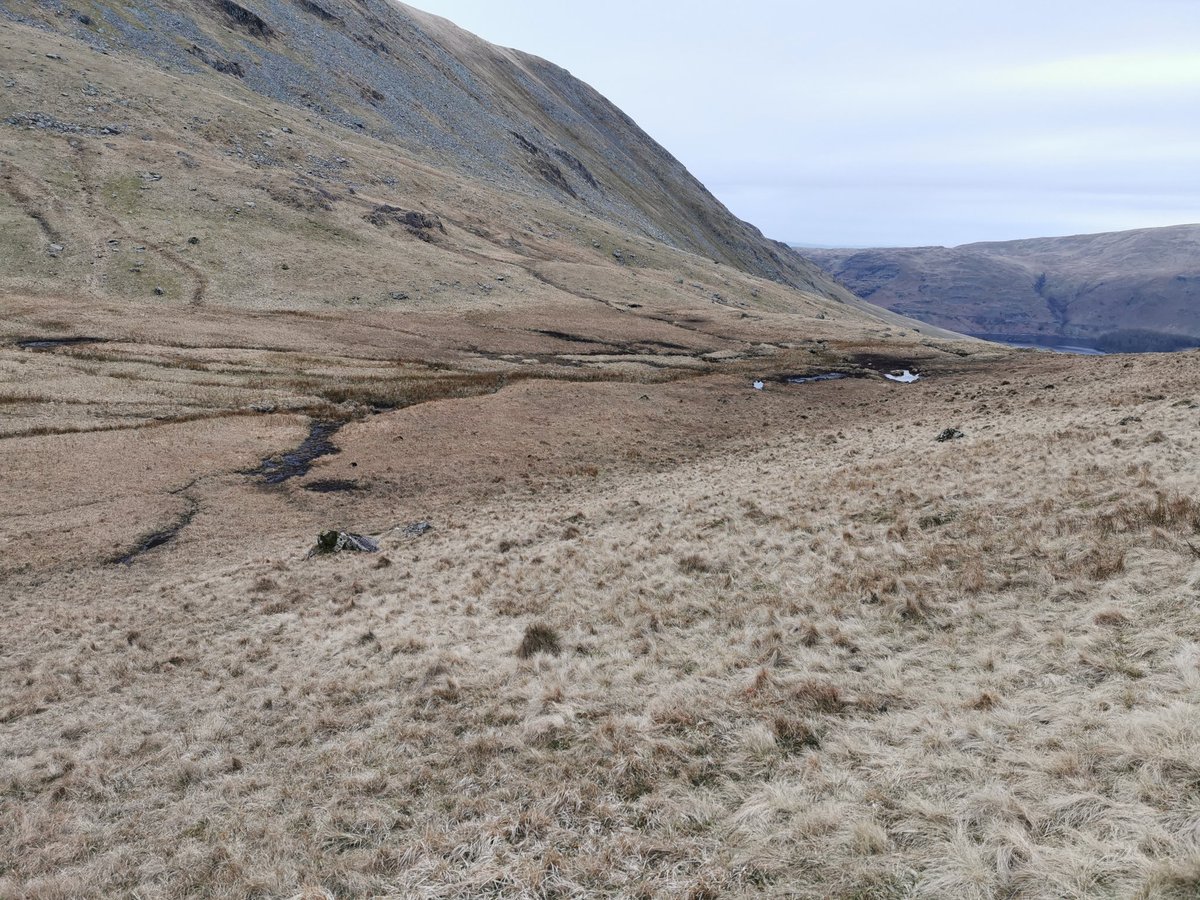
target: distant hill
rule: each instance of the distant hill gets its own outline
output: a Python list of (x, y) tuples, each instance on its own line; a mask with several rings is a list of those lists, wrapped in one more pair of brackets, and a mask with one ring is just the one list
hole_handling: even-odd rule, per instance
[(1111, 233), (970, 244), (952, 248), (938, 247), (876, 249), (804, 250), (806, 255), (864, 299), (904, 315), (959, 332), (1040, 343), (1076, 342), (1114, 351), (1168, 350), (1200, 345), (1200, 224)]

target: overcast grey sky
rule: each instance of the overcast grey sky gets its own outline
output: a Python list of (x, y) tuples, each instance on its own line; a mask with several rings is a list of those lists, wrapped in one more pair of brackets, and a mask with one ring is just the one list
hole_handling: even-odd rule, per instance
[(840, 246), (946, 244), (1200, 222), (1200, 0), (837, 0), (741, 0), (610, 0), (603, 4), (550, 0), (415, 0), (414, 5), (450, 19), (493, 42), (538, 54), (568, 69), (611, 99), (692, 170), (727, 206), (778, 240)]

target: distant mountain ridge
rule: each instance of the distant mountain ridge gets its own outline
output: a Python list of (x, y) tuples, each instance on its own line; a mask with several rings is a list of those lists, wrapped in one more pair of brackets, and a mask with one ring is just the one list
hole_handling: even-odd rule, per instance
[(766, 239), (755, 227), (736, 218), (680, 163), (613, 104), (564, 69), (530, 54), (494, 46), (445, 20), (390, 0), (148, 0), (116, 4), (84, 0), (70, 4), (0, 0), (0, 18), (64, 34), (100, 50), (135, 54), (170, 72), (217, 74), (271, 101), (307, 110), (314, 118), (385, 141), (413, 159), (507, 191), (551, 195), (569, 206), (657, 240), (805, 290), (844, 297), (843, 290), (786, 245)]
[(1120, 232), (971, 244), (955, 247), (805, 250), (804, 254), (867, 301), (938, 326), (968, 334), (1043, 342), (1064, 339), (1114, 351), (1167, 350), (1200, 345), (1200, 224)]

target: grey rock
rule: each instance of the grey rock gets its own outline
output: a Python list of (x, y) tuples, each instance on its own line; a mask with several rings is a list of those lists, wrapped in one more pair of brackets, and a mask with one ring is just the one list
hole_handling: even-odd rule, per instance
[(337, 530), (329, 530), (321, 533), (318, 537), (316, 545), (310, 550), (306, 558), (310, 559), (319, 555), (333, 555), (345, 552), (364, 553), (377, 553), (380, 549), (379, 544), (371, 538), (358, 534)]

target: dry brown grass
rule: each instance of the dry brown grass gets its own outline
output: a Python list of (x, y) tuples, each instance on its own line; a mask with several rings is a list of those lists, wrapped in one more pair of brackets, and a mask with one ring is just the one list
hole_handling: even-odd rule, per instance
[(1122, 503), (1113, 511), (1104, 513), (1098, 517), (1097, 524), (1102, 533), (1139, 531), (1149, 528), (1164, 528), (1187, 534), (1200, 534), (1200, 503), (1194, 497), (1159, 491), (1152, 498)]
[[(1108, 417), (1145, 383), (1162, 380), (1151, 361), (1052, 361), (1060, 383), (1080, 367), (1106, 367), (1034, 415), (981, 413), (966, 426), (985, 439), (937, 446), (935, 420), (956, 394), (986, 394), (997, 379), (984, 370), (897, 395), (886, 386), (835, 384), (824, 394), (791, 394), (804, 409), (821, 396), (821, 424), (775, 432), (658, 469), (606, 465), (561, 484), (441, 507), (436, 530), (418, 540), (384, 537), (388, 567), (369, 556), (302, 562), (305, 534), (283, 547), (205, 559), (205, 543), (132, 568), (16, 580), (0, 696), (0, 836), (3, 896), (388, 896), (1193, 897), (1200, 887), (1196, 816), (1200, 778), (1200, 638), (1194, 604), (1200, 561), (1190, 548), (1200, 487), (1193, 419), (1159, 400), (1135, 404), (1170, 440), (1112, 447)], [(406, 434), (431, 415), (417, 407), (399, 415)], [(345, 457), (370, 435), (346, 430)], [(1196, 379), (1180, 357), (1171, 371), (1181, 380)], [(839, 453), (811, 452), (838, 434)], [(511, 394), (466, 401), (481, 410)]]
[[(187, 303), (185, 270), (160, 253), (155, 274), (130, 275), (126, 250), (48, 257), (36, 223), (2, 197), (0, 397), (0, 448), (0, 593), (6, 625), (0, 662), (0, 897), (387, 897), (1194, 898), (1200, 890), (1199, 440), (1195, 410), (1178, 399), (1200, 394), (1195, 356), (1078, 360), (1019, 353), (995, 363), (864, 317), (857, 309), (775, 286), (606, 226), (564, 206), (512, 197), (413, 165), (363, 135), (342, 141), (296, 120), (280, 143), (301, 160), (344, 154), (360, 192), (302, 210), (276, 199), (288, 185), (223, 153), (230, 136), (254, 133), (272, 112), (212, 95), (210, 123), (184, 133), (175, 79), (136, 81), (129, 61), (88, 52), (89, 79), (155, 103), (120, 112), (153, 131), (81, 142), (14, 129), (3, 134), (23, 195), (43, 202), (74, 249), (121, 240), (176, 247), (210, 276), (205, 307)], [(920, 354), (927, 379), (907, 388), (868, 378), (751, 391), (749, 378), (845, 367), (861, 352)], [(41, 94), (59, 119), (81, 115), (77, 66), (47, 66), (52, 39), (24, 28), (3, 57), (22, 84), (54, 72)], [(312, 474), (270, 489), (239, 472), (302, 441), (313, 416), (349, 421)], [(361, 203), (445, 212), (447, 234), (437, 247), (363, 229)], [(384, 554), (303, 560), (315, 533), (334, 526), (380, 535)], [(196, 516), (174, 541), (121, 568), (103, 563), (196, 505)], [(38, 334), (106, 335), (110, 343), (33, 354), (10, 342)], [(615, 242), (637, 245), (646, 267), (617, 266), (609, 255)], [(356, 484), (349, 495), (307, 492), (314, 479)], [(145, 298), (147, 279), (176, 275), (166, 298)], [(129, 173), (147, 167), (167, 176), (146, 192)], [(493, 240), (453, 222), (506, 224)], [(437, 527), (418, 539), (401, 526), (421, 519)], [(228, 216), (253, 195), (261, 214)], [(935, 441), (950, 422), (969, 439)]]

